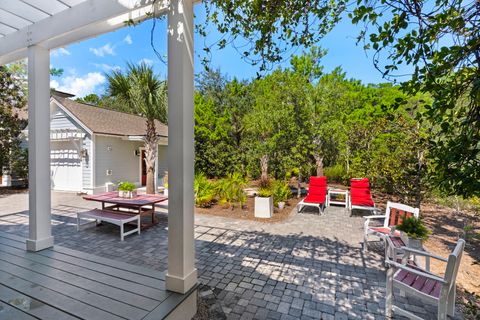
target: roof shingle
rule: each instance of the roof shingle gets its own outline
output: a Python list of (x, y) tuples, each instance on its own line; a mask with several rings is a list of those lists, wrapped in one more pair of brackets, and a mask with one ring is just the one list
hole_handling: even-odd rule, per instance
[[(89, 129), (94, 133), (99, 134), (103, 134), (123, 136), (144, 136), (146, 132), (146, 119), (143, 117), (96, 106), (77, 102), (69, 99), (53, 95), (53, 99), (63, 106)], [(157, 135), (164, 137), (168, 137), (168, 126), (155, 119)]]

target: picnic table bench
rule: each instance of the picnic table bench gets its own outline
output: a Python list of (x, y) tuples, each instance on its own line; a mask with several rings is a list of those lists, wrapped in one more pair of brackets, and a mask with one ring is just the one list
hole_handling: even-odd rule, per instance
[[(79, 231), (82, 226), (90, 223), (85, 223), (81, 224), (81, 218), (88, 218), (95, 219), (101, 222), (103, 221), (120, 226), (120, 233), (121, 241), (123, 241), (125, 236), (135, 233), (140, 234), (140, 227), (141, 225), (140, 214), (132, 215), (127, 215), (122, 213), (118, 213), (106, 210), (96, 209), (91, 210), (83, 212), (77, 212), (77, 231)], [(136, 221), (136, 228), (126, 232), (124, 230), (124, 224)]]

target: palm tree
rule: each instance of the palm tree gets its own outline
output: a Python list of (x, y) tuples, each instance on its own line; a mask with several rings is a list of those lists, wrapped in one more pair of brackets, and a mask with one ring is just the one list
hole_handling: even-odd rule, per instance
[(146, 118), (146, 134), (144, 139), (145, 145), (145, 159), (147, 170), (147, 176), (146, 191), (149, 195), (155, 193), (155, 162), (158, 146), (158, 139), (156, 131), (155, 120), (166, 123), (167, 117), (167, 87), (166, 82), (161, 80), (154, 73), (152, 67), (144, 63), (137, 65), (128, 62), (126, 71), (115, 70), (106, 75), (108, 82), (108, 92), (110, 96), (115, 97), (118, 102), (124, 104), (131, 112), (142, 116)]

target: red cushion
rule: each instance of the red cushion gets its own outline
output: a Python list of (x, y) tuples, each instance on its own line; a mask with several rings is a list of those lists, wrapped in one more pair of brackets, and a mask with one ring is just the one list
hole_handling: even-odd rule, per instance
[(369, 180), (368, 178), (365, 178), (361, 179), (351, 179), (351, 187), (354, 188), (370, 188), (369, 184)]
[(312, 176), (311, 178), (310, 176), (310, 181), (308, 193), (307, 197), (304, 200), (304, 202), (321, 204), (325, 203), (326, 199), (326, 194), (327, 184), (326, 177), (324, 176), (320, 177)]
[(368, 177), (363, 179), (351, 179), (351, 191), (350, 189), (351, 203), (353, 205), (360, 206), (373, 207), (374, 203), (371, 196), (369, 182)]

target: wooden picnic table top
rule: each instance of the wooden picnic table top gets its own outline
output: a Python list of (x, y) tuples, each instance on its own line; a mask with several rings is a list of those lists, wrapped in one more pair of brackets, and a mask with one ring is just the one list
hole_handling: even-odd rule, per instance
[(138, 195), (132, 198), (127, 198), (119, 197), (117, 192), (107, 192), (103, 193), (84, 196), (83, 199), (90, 201), (96, 201), (98, 202), (115, 204), (131, 206), (142, 206), (151, 205), (168, 200), (168, 197), (161, 195), (156, 194), (152, 195)]

